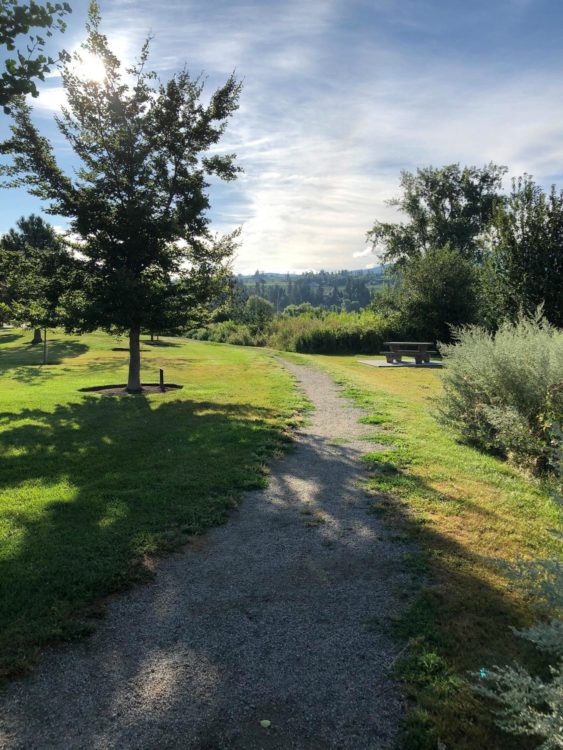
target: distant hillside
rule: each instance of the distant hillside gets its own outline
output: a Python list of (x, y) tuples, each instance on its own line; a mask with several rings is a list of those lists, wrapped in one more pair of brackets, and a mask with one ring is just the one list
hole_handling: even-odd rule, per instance
[(257, 271), (251, 275), (239, 275), (236, 279), (247, 294), (256, 294), (271, 301), (279, 312), (289, 305), (307, 303), (329, 309), (348, 310), (361, 309), (367, 306), (371, 299), (372, 292), (383, 284), (384, 266), (371, 269), (361, 270), (343, 270), (335, 272), (322, 271), (299, 274), (285, 274)]

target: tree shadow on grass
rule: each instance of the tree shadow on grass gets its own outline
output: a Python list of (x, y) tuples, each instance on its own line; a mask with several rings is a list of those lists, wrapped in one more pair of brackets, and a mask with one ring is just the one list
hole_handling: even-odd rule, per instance
[[(483, 659), (502, 659), (509, 626), (522, 624), (522, 614), (506, 590), (490, 583), (477, 572), (487, 562), (415, 517), (406, 500), (391, 495), (361, 496), (354, 490), (357, 474), (362, 475), (361, 450), (349, 445), (326, 446), (326, 440), (310, 434), (275, 472), (276, 502), (254, 501), (253, 536), (244, 531), (230, 543), (230, 559), (195, 553), (187, 563), (165, 575), (165, 585), (143, 590), (124, 631), (117, 630), (96, 645), (104, 651), (49, 662), (50, 669), (28, 686), (19, 716), (23, 723), (32, 705), (42, 727), (73, 727), (76, 714), (75, 694), (68, 695), (69, 665), (73, 672), (71, 689), (89, 693), (89, 703), (81, 702), (80, 742), (87, 745), (103, 735), (116, 745), (159, 746), (160, 732), (171, 728), (185, 738), (185, 746), (238, 748), (258, 746), (245, 741), (245, 727), (266, 716), (290, 725), (300, 714), (306, 691), (315, 699), (328, 684), (342, 723), (345, 706), (363, 701), (377, 741), (378, 720), (374, 698), (389, 689), (390, 667), (369, 661), (381, 645), (381, 632), (393, 624), (386, 591), (392, 579), (400, 597), (417, 578), (431, 575), (425, 594), (397, 625), (406, 638), (424, 639), (428, 651), (444, 648), (444, 629), (459, 653), (457, 668), (479, 667)], [(278, 438), (275, 428), (266, 421), (274, 414), (237, 405), (170, 400), (158, 405), (142, 396), (129, 399), (88, 398), (48, 414), (35, 409), (23, 413), (33, 424), (17, 425), (4, 434), (4, 447), (15, 452), (0, 459), (0, 471), (12, 493), (27, 492), (21, 477), (53, 487), (53, 498), (41, 514), (23, 513), (16, 497), (10, 519), (22, 535), (0, 569), (0, 602), (6, 602), (4, 654), (24, 664), (33, 644), (72, 633), (70, 616), (101, 594), (114, 590), (131, 580), (131, 561), (158, 545), (160, 531), (176, 528), (195, 533), (225, 520), (234, 492), (261, 484), (260, 464)], [(413, 680), (425, 681), (428, 714), (439, 708), (431, 690), (441, 690), (443, 722), (451, 718), (452, 706), (463, 714), (461, 734), (441, 737), (448, 747), (526, 748), (528, 744), (488, 732), (476, 701), (455, 686), (446, 666), (434, 663), (433, 671), (410, 672)], [(397, 529), (409, 539), (409, 549), (383, 562), (377, 548), (385, 527), (380, 518), (387, 518), (390, 535)], [(397, 467), (392, 475), (410, 482), (408, 490), (443, 503), (461, 503)], [(366, 648), (334, 678), (334, 666), (351, 632)], [(296, 496), (295, 485), (311, 487), (311, 505), (326, 521), (313, 524)], [(301, 613), (281, 639), (272, 642), (271, 623), (284, 622), (289, 612)], [(298, 551), (286, 553), (293, 522), (308, 528)], [(319, 747), (317, 733), (325, 729), (306, 716), (312, 737), (299, 736), (299, 748)], [(231, 716), (232, 702), (242, 689), (248, 707)], [(353, 497), (360, 505), (356, 523), (351, 526), (347, 504)], [(311, 652), (316, 660), (314, 679), (300, 661)], [(329, 618), (324, 640), (318, 637), (317, 618)], [(263, 707), (261, 692), (277, 694), (275, 704)], [(235, 730), (243, 730), (231, 744), (223, 743), (223, 733)], [(267, 576), (259, 562), (269, 558), (277, 568)], [(349, 607), (331, 609), (351, 589)], [(430, 562), (414, 553), (417, 545), (433, 554)], [(61, 480), (72, 486), (68, 497), (59, 497)], [(158, 674), (155, 700), (146, 694)], [(195, 730), (203, 740), (199, 745), (189, 745)], [(124, 705), (129, 706), (126, 721), (117, 720)], [(372, 616), (369, 634), (360, 617)], [(369, 670), (369, 684), (356, 677)], [(341, 470), (348, 470), (346, 483), (341, 483)], [(249, 665), (244, 662), (248, 652), (255, 654)]]
[[(0, 352), (0, 370), (5, 370), (17, 367), (21, 369), (26, 368), (43, 368), (43, 347), (38, 345), (23, 344), (19, 346), (9, 348)], [(64, 359), (78, 357), (89, 350), (89, 346), (80, 340), (64, 338), (65, 339), (55, 339), (48, 340), (48, 365), (59, 365)]]
[[(398, 596), (412, 597), (413, 581), (431, 572), (433, 580), (415, 612), (400, 622), (405, 637), (425, 638), (428, 650), (444, 646), (436, 628), (445, 612), (453, 619), (451, 639), (463, 644), (462, 664), (478, 668), (485, 656), (497, 657), (510, 625), (519, 625), (522, 616), (504, 589), (494, 587), (476, 573), (483, 560), (414, 517), (407, 502), (388, 496), (364, 497), (355, 490), (357, 477), (362, 475), (361, 450), (350, 445), (326, 446), (326, 440), (310, 435), (275, 471), (276, 502), (262, 498), (253, 504), (255, 535), (231, 538), (229, 559), (195, 553), (187, 564), (165, 576), (165, 585), (142, 591), (137, 617), (128, 619), (127, 632), (117, 631), (101, 642), (102, 653), (87, 654), (75, 680), (90, 696), (79, 741), (90, 745), (102, 717), (113, 744), (157, 745), (161, 729), (169, 726), (186, 738), (186, 746), (245, 748), (246, 728), (266, 715), (288, 726), (302, 713), (307, 691), (313, 699), (330, 684), (339, 722), (346, 721), (346, 706), (363, 702), (376, 739), (379, 717), (370, 707), (389, 687), (391, 669), (372, 659), (393, 619), (387, 592), (391, 580)], [(159, 532), (173, 527), (196, 533), (225, 519), (233, 492), (262, 484), (259, 465), (277, 438), (267, 409), (258, 413), (237, 405), (171, 401), (156, 406), (143, 396), (130, 399), (92, 399), (57, 409), (53, 416), (34, 409), (23, 414), (34, 423), (14, 427), (5, 434), (5, 445), (16, 452), (0, 461), (0, 470), (16, 493), (23, 477), (53, 486), (64, 478), (73, 486), (73, 497), (53, 499), (40, 516), (20, 513), (16, 499), (10, 520), (23, 531), (21, 543), (0, 570), (0, 602), (7, 601), (7, 638), (2, 647), (13, 659), (30, 652), (30, 644), (73, 633), (68, 620), (79, 607), (131, 580), (131, 561), (158, 545)], [(71, 726), (76, 708), (64, 691), (68, 675), (64, 661), (43, 676), (50, 690), (41, 681), (32, 683), (24, 707), (36, 706), (44, 726)], [(489, 739), (476, 704), (463, 692), (457, 704), (445, 692), (457, 689), (443, 666), (439, 671), (412, 677), (440, 684), (446, 719), (452, 704), (463, 713), (463, 734), (448, 738), (447, 747), (476, 748), (474, 733)], [(411, 540), (393, 559), (380, 558), (381, 515)], [(364, 648), (334, 677), (334, 662), (352, 632)], [(143, 695), (155, 673), (163, 676), (167, 700), (131, 700), (130, 690)], [(300, 613), (287, 633), (272, 648), (271, 622), (283, 622), (289, 611)], [(299, 748), (323, 747), (316, 733), (325, 730), (305, 713), (311, 735), (298, 737)], [(311, 509), (326, 520), (314, 524), (296, 495), (296, 485), (310, 488)], [(286, 553), (292, 522), (307, 528), (297, 552)], [(231, 717), (233, 702), (243, 688), (248, 708)], [(432, 498), (434, 488), (414, 477), (411, 489)], [(328, 617), (326, 644), (309, 624)], [(309, 652), (316, 658), (315, 682), (300, 661)], [(417, 544), (435, 552), (431, 567), (414, 553)], [(529, 747), (495, 735), (495, 748)], [(111, 720), (125, 703), (132, 706), (125, 722)], [(347, 503), (359, 502), (359, 514), (351, 526)], [(263, 707), (261, 691), (278, 695), (273, 705)], [(369, 505), (387, 503), (383, 515), (369, 514)], [(243, 729), (231, 745), (223, 742), (224, 733)], [(268, 559), (278, 568), (267, 576), (259, 562)], [(201, 744), (190, 745), (195, 725)], [(460, 502), (440, 492), (439, 502)], [(362, 623), (367, 614), (372, 617), (369, 631)], [(349, 607), (331, 609), (340, 599)], [(371, 680), (356, 679), (367, 670)], [(476, 647), (485, 634), (485, 650)], [(437, 707), (428, 697), (428, 712)], [(246, 664), (248, 649), (256, 655)], [(489, 631), (492, 613), (496, 632)], [(377, 614), (382, 625), (372, 626)], [(260, 675), (251, 672), (260, 663)]]
[(151, 341), (150, 339), (144, 339), (140, 341), (142, 344), (154, 347), (178, 347), (182, 344), (172, 341), (168, 340), (155, 340)]
[[(59, 376), (66, 374), (76, 374), (76, 369), (69, 367), (55, 364), (51, 367), (51, 363), (47, 365), (17, 367), (6, 374), (6, 378), (30, 385), (41, 385), (47, 381)], [(108, 377), (113, 373), (113, 377), (115, 377), (115, 371), (116, 361), (108, 359), (96, 362), (88, 362), (87, 371), (89, 375), (96, 372), (102, 372), (107, 373)]]
[[(390, 527), (415, 544), (418, 552), (405, 558), (405, 565), (420, 577), (420, 588), (412, 604), (400, 618), (387, 621), (385, 627), (412, 646), (399, 663), (399, 673), (417, 707), (406, 723), (401, 741), (408, 748), (432, 748), (439, 743), (462, 750), (493, 746), (499, 750), (531, 750), (537, 746), (537, 739), (505, 734), (494, 724), (492, 706), (477, 695), (473, 687), (479, 680), (478, 673), (485, 673), (494, 665), (522, 661), (533, 670), (546, 668), (540, 653), (513, 633), (513, 628), (529, 627), (531, 613), (529, 605), (506, 580), (507, 570), (500, 549), (498, 559), (473, 550), (470, 534), (461, 533), (462, 544), (452, 533), (440, 533), (431, 520), (433, 505), (450, 504), (453, 516), (459, 514), (478, 537), (487, 526), (494, 525), (497, 513), (468, 499), (439, 491), (423, 479), (397, 467), (397, 486), (406, 481), (397, 495), (388, 479), (375, 472), (371, 483), (372, 511)], [(412, 507), (408, 497), (416, 496), (428, 501), (430, 517)], [(384, 479), (386, 491), (378, 493), (375, 488), (380, 477)]]
[(19, 333), (0, 333), (0, 344), (6, 344), (11, 343), (21, 338), (23, 338), (23, 334)]
[(0, 473), (3, 489), (8, 491), (3, 513), (10, 529), (0, 564), (0, 658), (5, 673), (22, 666), (32, 657), (36, 645), (73, 632), (72, 616), (97, 597), (122, 587), (135, 571), (135, 564), (145, 553), (157, 551), (162, 542), (161, 533), (171, 528), (190, 535), (222, 522), (237, 492), (262, 483), (261, 466), (265, 455), (279, 443), (279, 432), (270, 420), (276, 415), (272, 411), (231, 404), (201, 403), (184, 400), (151, 401), (143, 396), (131, 398), (85, 397), (81, 402), (57, 407), (52, 414), (35, 408), (0, 416), (7, 426), (0, 436)]

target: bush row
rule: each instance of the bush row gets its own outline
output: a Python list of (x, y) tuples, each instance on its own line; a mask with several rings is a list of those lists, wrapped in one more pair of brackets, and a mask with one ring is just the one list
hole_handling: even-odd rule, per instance
[(393, 320), (368, 311), (357, 313), (327, 313), (320, 318), (306, 315), (277, 319), (272, 325), (269, 337), (270, 345), (280, 350), (307, 353), (332, 354), (372, 354), (380, 352), (384, 342), (392, 332)]
[(188, 332), (188, 337), (198, 340), (246, 346), (266, 346), (266, 339), (264, 335), (252, 331), (249, 325), (229, 320), (211, 324)]
[(380, 352), (384, 342), (393, 332), (394, 318), (367, 311), (357, 313), (331, 313), (327, 312), (322, 315), (307, 313), (292, 317), (282, 316), (273, 321), (261, 330), (243, 323), (228, 321), (213, 324), (190, 332), (189, 336), (195, 339), (242, 345), (259, 346), (271, 346), (279, 350), (306, 353), (333, 354), (372, 354)]

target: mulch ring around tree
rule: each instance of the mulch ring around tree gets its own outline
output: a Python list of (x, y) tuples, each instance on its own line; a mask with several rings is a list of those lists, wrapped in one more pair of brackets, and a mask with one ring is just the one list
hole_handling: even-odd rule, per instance
[(93, 393), (98, 393), (109, 396), (124, 396), (154, 394), (164, 394), (170, 391), (182, 389), (182, 385), (170, 383), (166, 383), (162, 389), (159, 383), (149, 383), (147, 384), (142, 384), (142, 390), (139, 394), (135, 393), (130, 393), (127, 391), (126, 384), (108, 385), (86, 387), (78, 389), (80, 392)]

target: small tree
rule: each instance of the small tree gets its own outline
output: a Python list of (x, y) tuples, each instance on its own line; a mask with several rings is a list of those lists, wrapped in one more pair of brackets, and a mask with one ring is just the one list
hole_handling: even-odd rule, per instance
[[(63, 17), (72, 11), (67, 2), (41, 4), (31, 0), (26, 5), (15, 0), (0, 0), (0, 51), (4, 47), (8, 55), (4, 60), (4, 69), (0, 76), (0, 104), (7, 115), (17, 97), (30, 94), (34, 97), (38, 96), (35, 79), (44, 80), (45, 76), (55, 63), (54, 59), (44, 54), (45, 38), (39, 34), (28, 35), (31, 29), (45, 29), (45, 36), (51, 37), (54, 29), (63, 32), (66, 27)], [(27, 37), (24, 51), (18, 37)], [(66, 53), (60, 53), (63, 58)], [(8, 54), (15, 53), (15, 57)]]
[(244, 319), (254, 332), (262, 332), (273, 318), (275, 314), (275, 309), (273, 304), (266, 299), (256, 295), (252, 295), (245, 301), (244, 312)]
[(473, 323), (477, 313), (476, 290), (477, 276), (474, 264), (450, 246), (442, 248), (429, 248), (424, 255), (410, 260), (405, 266), (400, 278), (397, 300), (403, 328), (415, 336), (442, 341), (449, 341), (451, 337), (451, 328)]
[(209, 154), (225, 130), (227, 120), (237, 108), (240, 86), (233, 76), (203, 104), (204, 83), (184, 70), (160, 84), (154, 72), (147, 71), (148, 42), (144, 45), (138, 62), (124, 71), (100, 30), (101, 20), (96, 2), (91, 2), (84, 51), (100, 58), (106, 71), (103, 81), (84, 80), (69, 62), (63, 67), (62, 76), (68, 103), (56, 120), (59, 129), (82, 164), (74, 178), (64, 173), (57, 164), (52, 147), (32, 123), (30, 109), (22, 100), (17, 103), (12, 137), (4, 146), (4, 151), (15, 155), (10, 171), (16, 185), (26, 184), (32, 193), (48, 201), (49, 211), (69, 217), (71, 229), (82, 239), (82, 285), (65, 299), (73, 316), (68, 328), (84, 331), (100, 327), (112, 332), (128, 332), (130, 347), (128, 392), (141, 392), (139, 335), (141, 331), (154, 327), (155, 302), (166, 287), (168, 299), (188, 286), (193, 304), (204, 304), (225, 277), (224, 268), (233, 252), (233, 235), (218, 239), (211, 234), (207, 217), (209, 174), (229, 181), (237, 176), (233, 154)]
[(62, 321), (61, 302), (70, 285), (73, 266), (73, 260), (62, 239), (41, 217), (32, 214), (27, 218), (21, 217), (17, 223), (17, 229), (12, 229), (0, 239), (0, 264), (4, 281), (4, 290), (5, 302), (10, 311), (13, 319), (29, 325), (35, 331), (31, 344), (42, 344), (41, 329), (58, 326)]

